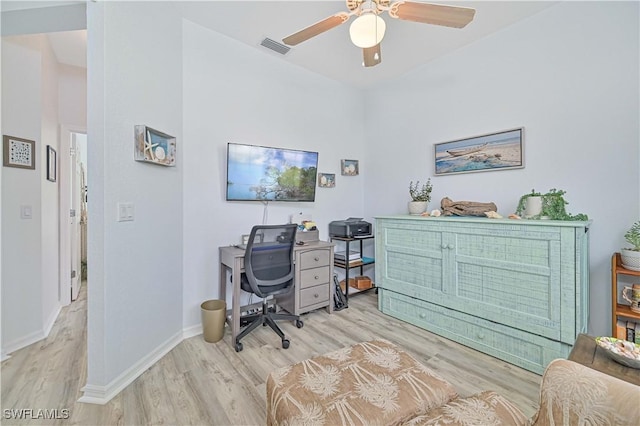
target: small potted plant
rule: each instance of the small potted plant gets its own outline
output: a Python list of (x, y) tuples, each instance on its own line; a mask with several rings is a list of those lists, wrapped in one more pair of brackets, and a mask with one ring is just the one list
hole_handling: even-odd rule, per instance
[(516, 214), (527, 219), (573, 220), (576, 221), (588, 221), (588, 216), (582, 213), (573, 215), (567, 212), (565, 207), (568, 203), (564, 198), (566, 191), (553, 188), (546, 193), (542, 194), (534, 190), (529, 194), (523, 195), (520, 199), (517, 207)]
[(627, 242), (631, 244), (634, 248), (625, 248), (621, 249), (621, 260), (624, 267), (629, 270), (640, 271), (640, 221), (636, 221), (624, 235)]
[(520, 199), (517, 207), (516, 214), (520, 215), (525, 218), (530, 218), (541, 215), (542, 209), (542, 196), (540, 192), (536, 192), (535, 189), (532, 189), (531, 193), (523, 195)]
[(409, 193), (412, 200), (408, 205), (409, 213), (412, 215), (420, 215), (426, 211), (427, 211), (428, 205), (431, 199), (431, 194), (433, 187), (429, 178), (426, 183), (420, 185), (420, 181), (415, 182), (411, 181), (409, 187)]

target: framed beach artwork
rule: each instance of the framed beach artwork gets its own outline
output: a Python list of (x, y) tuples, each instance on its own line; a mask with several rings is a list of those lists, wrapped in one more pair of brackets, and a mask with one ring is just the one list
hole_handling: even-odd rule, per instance
[(335, 174), (325, 173), (318, 173), (318, 186), (322, 188), (334, 188), (335, 186)]
[(176, 158), (176, 138), (160, 131), (151, 128), (144, 125), (135, 125), (134, 130), (135, 147), (134, 152), (134, 159), (137, 161), (149, 162), (155, 164), (166, 166), (175, 166)]
[(359, 164), (358, 160), (350, 160), (344, 159), (342, 160), (341, 161), (341, 174), (347, 176), (355, 176), (359, 174)]
[(524, 127), (512, 129), (446, 142), (434, 144), (435, 156), (435, 175), (440, 175), (523, 168), (524, 164), (524, 152), (523, 148), (524, 138)]

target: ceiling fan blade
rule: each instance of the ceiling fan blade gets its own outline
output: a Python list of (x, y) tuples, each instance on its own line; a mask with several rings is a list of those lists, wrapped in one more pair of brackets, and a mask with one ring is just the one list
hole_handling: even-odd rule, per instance
[(294, 46), (313, 37), (329, 30), (349, 20), (350, 14), (344, 12), (340, 12), (299, 31), (284, 38), (282, 42), (290, 46)]
[(380, 43), (372, 47), (363, 49), (363, 63), (365, 67), (371, 67), (377, 65), (381, 63), (381, 56)]
[(475, 13), (475, 9), (471, 8), (441, 5), (408, 1), (399, 1), (392, 4), (389, 10), (389, 15), (394, 18), (411, 21), (436, 25), (458, 28), (464, 27), (473, 20)]

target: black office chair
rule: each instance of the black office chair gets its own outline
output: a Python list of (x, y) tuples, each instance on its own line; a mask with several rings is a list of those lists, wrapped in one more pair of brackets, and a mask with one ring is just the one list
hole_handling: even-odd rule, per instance
[(242, 323), (248, 324), (235, 339), (235, 348), (236, 352), (242, 351), (243, 346), (240, 340), (260, 325), (268, 325), (282, 338), (282, 348), (287, 349), (290, 343), (276, 323), (275, 320), (288, 320), (295, 321), (298, 328), (304, 327), (298, 315), (286, 314), (278, 314), (269, 310), (266, 299), (270, 296), (281, 295), (293, 290), (294, 280), (294, 264), (293, 255), (297, 225), (292, 223), (284, 225), (259, 225), (252, 228), (245, 252), (244, 265), (245, 272), (241, 276), (241, 289), (255, 294), (263, 299), (262, 312), (242, 317)]

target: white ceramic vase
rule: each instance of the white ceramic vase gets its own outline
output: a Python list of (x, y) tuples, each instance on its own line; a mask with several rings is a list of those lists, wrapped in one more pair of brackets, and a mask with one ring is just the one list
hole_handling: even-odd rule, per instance
[(542, 196), (531, 196), (526, 198), (525, 203), (524, 217), (527, 218), (533, 217), (541, 214), (542, 210)]
[(428, 206), (428, 202), (422, 201), (410, 201), (408, 204), (408, 208), (410, 216), (411, 215), (420, 215), (426, 211), (427, 211)]
[(640, 251), (638, 251), (627, 249), (621, 249), (621, 262), (623, 266), (627, 269), (635, 271), (640, 271)]

